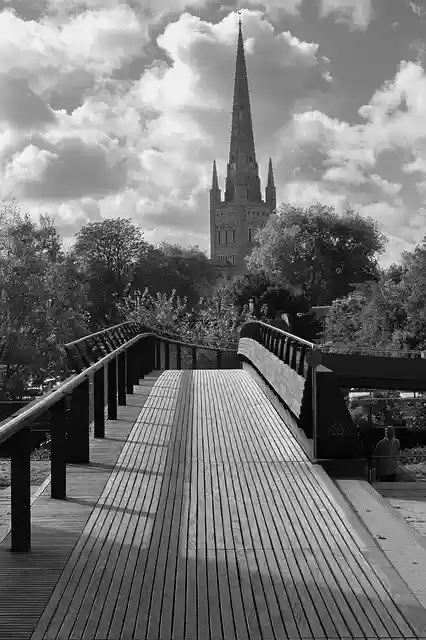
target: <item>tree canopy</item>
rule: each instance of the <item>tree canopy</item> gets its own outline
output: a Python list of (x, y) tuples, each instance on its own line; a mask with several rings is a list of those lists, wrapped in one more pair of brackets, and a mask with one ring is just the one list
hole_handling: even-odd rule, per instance
[(277, 214), (271, 217), (263, 229), (259, 231), (256, 237), (258, 244), (254, 249), (248, 260), (249, 270), (261, 270), (267, 273), (277, 281), (298, 289), (310, 302), (312, 306), (330, 304), (334, 299), (349, 294), (352, 282), (363, 282), (377, 278), (378, 272), (377, 256), (384, 251), (385, 236), (379, 232), (376, 224), (372, 219), (363, 217), (353, 210), (348, 210), (342, 215), (338, 215), (333, 207), (318, 204), (305, 208), (288, 205), (279, 207)]
[(72, 259), (64, 253), (59, 235), (52, 220), (43, 215), (37, 224), (27, 215), (23, 215), (14, 204), (4, 208), (0, 215), (0, 359), (2, 367), (0, 379), (0, 396), (5, 399), (19, 396), (30, 380), (54, 373), (61, 365), (60, 347), (63, 343), (87, 333), (88, 317), (86, 312), (85, 287)]

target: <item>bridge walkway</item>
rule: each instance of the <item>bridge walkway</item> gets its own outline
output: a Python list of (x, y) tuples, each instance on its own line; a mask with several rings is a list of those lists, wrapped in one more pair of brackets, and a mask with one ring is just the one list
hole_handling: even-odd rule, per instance
[[(165, 371), (155, 383), (130, 432), (116, 464), (64, 566), (30, 640), (144, 640), (213, 640), (307, 638), (426, 638), (426, 612), (368, 535), (324, 471), (310, 462), (292, 434), (248, 372), (239, 370)], [(37, 584), (37, 575), (29, 571), (26, 579)], [(12, 562), (19, 563), (19, 555), (11, 554)], [(51, 500), (52, 516), (57, 503)]]

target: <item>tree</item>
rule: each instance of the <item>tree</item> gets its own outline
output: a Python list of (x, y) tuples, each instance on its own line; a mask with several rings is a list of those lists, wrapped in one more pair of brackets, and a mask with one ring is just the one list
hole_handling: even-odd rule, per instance
[(143, 291), (146, 287), (150, 290), (170, 295), (174, 289), (178, 297), (187, 299), (189, 307), (196, 304), (200, 296), (210, 292), (213, 284), (218, 276), (217, 270), (198, 246), (183, 248), (178, 245), (164, 242), (155, 247), (148, 245), (140, 255), (135, 271), (134, 288)]
[(376, 279), (378, 275), (377, 255), (384, 251), (385, 236), (378, 231), (376, 223), (370, 218), (365, 218), (352, 210), (348, 210), (340, 217), (333, 208), (317, 204), (306, 209), (288, 205), (280, 207), (277, 215), (271, 216), (264, 228), (259, 231), (256, 238), (259, 244), (254, 249), (248, 260), (249, 270), (263, 270), (276, 280), (298, 289), (310, 302), (312, 306), (329, 304), (335, 299), (347, 295), (351, 289), (351, 283)]
[(0, 253), (0, 358), (2, 365), (2, 376), (0, 382), (0, 396), (10, 400), (21, 396), (30, 380), (58, 374), (63, 363), (60, 347), (63, 343), (79, 337), (87, 332), (88, 317), (86, 311), (85, 288), (71, 259), (63, 252), (60, 237), (51, 219), (43, 215), (37, 224), (27, 214), (23, 216), (14, 203), (5, 207), (1, 214)]
[(146, 249), (147, 244), (144, 240), (140, 228), (124, 218), (102, 220), (101, 222), (90, 223), (82, 227), (76, 235), (76, 239), (70, 254), (75, 258), (76, 262), (86, 275), (92, 327), (110, 325), (121, 320), (117, 310), (118, 304), (124, 297), (134, 278), (134, 271), (140, 256)]
[(377, 282), (359, 284), (350, 295), (334, 302), (331, 311), (326, 320), (325, 333), (325, 340), (339, 346), (401, 350), (402, 349), (422, 349), (426, 347), (426, 269), (424, 243), (412, 252), (403, 254), (401, 265), (392, 265), (387, 269), (381, 271)]

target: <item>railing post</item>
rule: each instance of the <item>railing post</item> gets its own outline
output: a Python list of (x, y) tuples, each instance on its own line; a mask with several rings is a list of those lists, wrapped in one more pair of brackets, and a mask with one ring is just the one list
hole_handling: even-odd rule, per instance
[(71, 394), (71, 414), (69, 423), (68, 438), (70, 461), (72, 463), (90, 463), (90, 458), (89, 449), (90, 433), (89, 428), (90, 424), (89, 411), (89, 381), (87, 377)]
[(94, 375), (94, 438), (104, 438), (105, 436), (105, 367), (102, 367), (96, 371)]
[(195, 370), (197, 369), (197, 349), (194, 345), (191, 350), (192, 352), (192, 369)]
[(122, 406), (126, 406), (126, 365), (127, 355), (125, 351), (118, 354), (117, 358), (118, 362), (118, 405)]
[(58, 401), (51, 409), (51, 498), (56, 499), (66, 499), (66, 437), (70, 414), (70, 408), (69, 397), (67, 396)]
[(155, 338), (155, 350), (156, 362), (155, 367), (157, 371), (161, 371), (161, 342), (159, 338)]
[(108, 419), (114, 420), (117, 419), (117, 368), (116, 357), (108, 362), (108, 387), (107, 391), (108, 397)]
[(130, 347), (126, 352), (126, 390), (127, 394), (134, 394), (134, 382), (133, 367), (134, 363), (133, 359), (133, 355)]
[(177, 344), (179, 345), (176, 345), (177, 352), (176, 353), (176, 368), (179, 370), (181, 370), (182, 366), (181, 365), (181, 345)]
[(166, 341), (164, 344), (165, 344), (165, 370), (168, 370), (170, 367), (170, 346), (169, 342)]
[(220, 349), (218, 349), (216, 354), (217, 358), (216, 356), (217, 365), (217, 369), (221, 369), (222, 357), (222, 355)]
[(31, 546), (30, 478), (30, 432), (29, 428), (25, 428), (13, 436), (11, 459), (11, 550), (15, 552), (25, 552), (30, 550)]

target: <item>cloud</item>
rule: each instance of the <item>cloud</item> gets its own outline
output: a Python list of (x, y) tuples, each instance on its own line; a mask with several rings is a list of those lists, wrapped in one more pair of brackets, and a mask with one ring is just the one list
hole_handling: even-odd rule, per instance
[(238, 0), (237, 7), (246, 7), (248, 6), (256, 8), (262, 8), (264, 11), (266, 16), (273, 21), (278, 20), (289, 14), (295, 16), (299, 15), (303, 0)]
[(398, 194), (402, 188), (402, 184), (398, 183), (392, 183), (377, 174), (372, 174), (368, 177), (370, 177), (371, 182), (381, 189), (384, 193), (390, 196), (394, 196)]
[(6, 198), (16, 197), (20, 199), (42, 200), (65, 200), (88, 196), (102, 196), (108, 193), (120, 190), (126, 184), (126, 163), (122, 152), (107, 138), (98, 141), (94, 144), (77, 137), (69, 137), (52, 144), (47, 140), (39, 142), (39, 146), (31, 144), (13, 154), (4, 169), (4, 180), (1, 186), (1, 197)]
[(372, 0), (321, 0), (320, 14), (323, 18), (331, 13), (336, 21), (344, 22), (352, 28), (366, 29), (372, 18)]
[(34, 129), (43, 129), (49, 125), (53, 125), (56, 121), (56, 117), (54, 113), (38, 94), (32, 90), (27, 79), (16, 77), (10, 75), (2, 74), (0, 77), (0, 120), (16, 129), (24, 131)]

